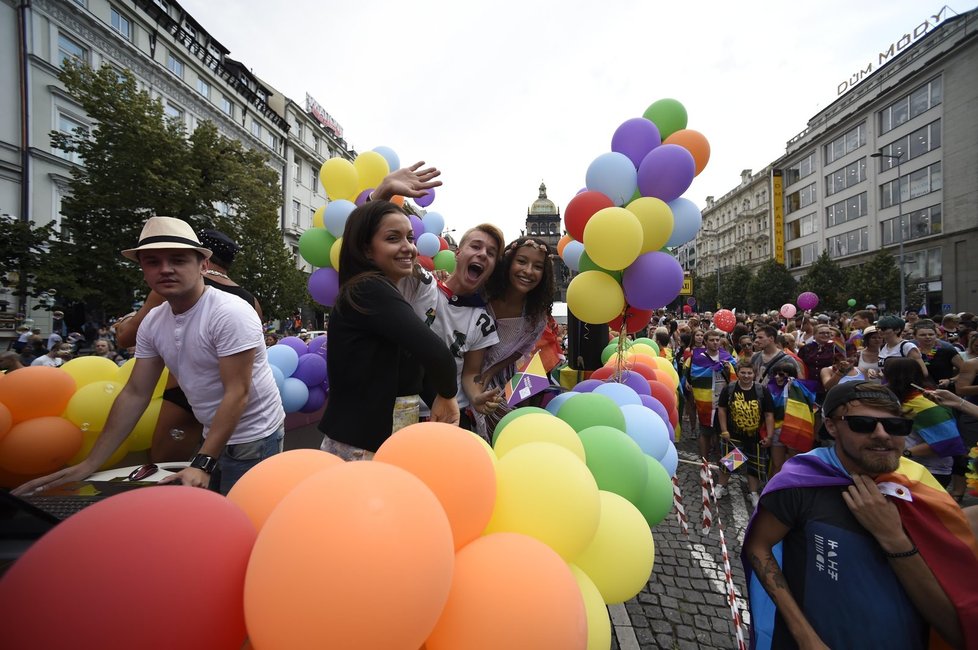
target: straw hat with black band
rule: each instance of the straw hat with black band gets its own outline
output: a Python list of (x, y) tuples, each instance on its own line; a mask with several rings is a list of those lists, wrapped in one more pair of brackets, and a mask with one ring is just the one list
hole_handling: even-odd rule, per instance
[(191, 226), (186, 222), (177, 218), (158, 216), (147, 220), (143, 228), (138, 242), (135, 248), (123, 250), (122, 255), (128, 259), (138, 262), (138, 253), (147, 250), (174, 249), (192, 249), (203, 255), (205, 259), (209, 259), (212, 254), (211, 250), (203, 246)]

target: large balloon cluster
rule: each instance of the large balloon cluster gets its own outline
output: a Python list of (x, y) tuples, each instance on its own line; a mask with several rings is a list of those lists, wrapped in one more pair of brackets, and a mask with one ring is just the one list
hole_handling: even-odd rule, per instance
[[(239, 649), (247, 636), (251, 648), (315, 648), (406, 649), (508, 648), (516, 650), (610, 648), (612, 632), (606, 605), (631, 599), (647, 584), (655, 558), (651, 529), (670, 511), (675, 454), (664, 420), (628, 385), (608, 383), (552, 401), (548, 409), (518, 408), (498, 424), (494, 449), (470, 432), (446, 424), (420, 423), (395, 432), (368, 462), (346, 462), (320, 450), (293, 450), (271, 457), (244, 474), (225, 500), (207, 491), (179, 486), (132, 491), (94, 504), (52, 530), (14, 564), (0, 582), (0, 605), (8, 614), (5, 648), (120, 646), (134, 638), (165, 639), (167, 645)], [(153, 586), (132, 597), (132, 567), (139, 567), (141, 584)], [(203, 575), (209, 576), (187, 592), (187, 583)], [(187, 531), (207, 530), (203, 538)]]
[(329, 390), (327, 371), (327, 335), (320, 335), (307, 343), (297, 337), (286, 337), (267, 349), (268, 359), (286, 413), (300, 412), (309, 413), (316, 412), (325, 405)]
[[(299, 237), (299, 253), (304, 260), (316, 268), (309, 278), (308, 287), (311, 297), (324, 306), (333, 306), (339, 291), (339, 257), (344, 229), (349, 215), (356, 207), (365, 203), (370, 195), (388, 173), (400, 168), (399, 156), (389, 147), (379, 146), (370, 151), (359, 154), (353, 162), (340, 158), (332, 158), (324, 162), (318, 174), (330, 201), (314, 213), (312, 226)], [(455, 258), (442, 234), (445, 230), (445, 218), (437, 212), (429, 211), (422, 217), (410, 215), (420, 263), (429, 270), (455, 271)], [(435, 200), (435, 189), (428, 189), (425, 195), (414, 200), (419, 207), (426, 208)], [(405, 198), (397, 195), (392, 202), (402, 206)]]
[[(653, 310), (667, 305), (679, 295), (683, 281), (683, 270), (667, 249), (691, 241), (702, 224), (702, 216), (696, 205), (681, 196), (707, 164), (710, 154), (709, 143), (701, 133), (687, 128), (687, 113), (682, 104), (672, 99), (662, 99), (649, 106), (643, 116), (627, 120), (618, 127), (611, 139), (611, 151), (598, 156), (586, 170), (586, 187), (567, 204), (565, 218), (567, 233), (557, 248), (568, 267), (580, 273), (571, 281), (567, 291), (568, 308), (580, 321), (594, 324), (613, 322), (631, 312), (631, 324), (637, 324)], [(647, 317), (628, 332), (636, 331), (649, 322)], [(631, 326), (627, 317), (623, 325)]]
[[(0, 486), (12, 488), (31, 479), (53, 472), (69, 464), (75, 464), (87, 457), (104, 426), (115, 399), (129, 379), (135, 361), (131, 360), (121, 367), (102, 357), (88, 356), (74, 359), (57, 368), (40, 366), (33, 366), (0, 376)], [(132, 432), (103, 465), (102, 470), (115, 465), (131, 451), (141, 451), (150, 447), (160, 411), (167, 374), (164, 370), (149, 403)]]

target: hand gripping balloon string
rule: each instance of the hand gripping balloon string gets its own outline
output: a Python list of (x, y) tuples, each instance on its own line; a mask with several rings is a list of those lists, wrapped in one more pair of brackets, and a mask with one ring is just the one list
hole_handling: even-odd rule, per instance
[(682, 502), (682, 496), (677, 477), (673, 475), (672, 479), (673, 487), (673, 499), (676, 512), (677, 520), (681, 528), (682, 534), (688, 537), (689, 533), (688, 528), (688, 520), (686, 512)]
[(702, 498), (703, 512), (703, 520), (701, 532), (704, 536), (709, 534), (712, 526), (712, 521), (713, 517), (710, 503), (710, 493), (712, 482), (712, 477), (707, 459), (704, 458), (700, 473)]
[[(738, 650), (746, 650), (745, 638), (740, 613), (737, 607), (736, 598), (736, 590), (732, 574), (728, 550), (725, 540), (724, 528), (719, 516), (719, 508), (717, 508), (716, 518), (727, 588), (727, 599), (731, 612), (737, 643)], [(700, 475), (708, 485), (709, 492), (716, 502), (716, 494), (714, 482), (706, 458)], [(710, 529), (706, 528), (704, 534), (708, 533)], [(704, 527), (707, 519), (704, 515)]]

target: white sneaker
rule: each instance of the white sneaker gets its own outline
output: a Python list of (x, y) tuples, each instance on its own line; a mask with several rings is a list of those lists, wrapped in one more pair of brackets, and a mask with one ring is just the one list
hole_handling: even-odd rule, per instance
[(756, 492), (751, 492), (750, 495), (749, 494), (752, 505), (753, 508), (756, 509), (759, 503), (759, 494)]
[(716, 485), (715, 491), (716, 499), (719, 499), (724, 497), (729, 493), (726, 487), (722, 485)]

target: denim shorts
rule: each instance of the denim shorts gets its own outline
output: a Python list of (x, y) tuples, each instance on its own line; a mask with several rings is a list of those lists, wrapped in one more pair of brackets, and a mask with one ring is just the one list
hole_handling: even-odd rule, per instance
[(239, 444), (228, 444), (219, 458), (217, 466), (210, 479), (209, 489), (226, 495), (234, 484), (249, 470), (263, 460), (282, 451), (285, 431), (284, 424), (274, 432), (265, 438), (250, 442)]

